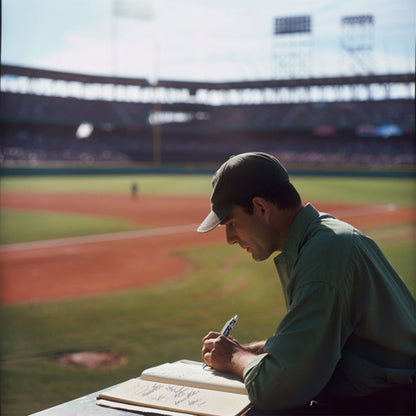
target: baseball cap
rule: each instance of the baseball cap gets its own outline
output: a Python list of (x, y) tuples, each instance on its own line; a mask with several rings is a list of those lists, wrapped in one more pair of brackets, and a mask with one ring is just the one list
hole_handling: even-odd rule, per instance
[(252, 198), (270, 190), (282, 183), (289, 181), (289, 177), (287, 172), (283, 165), (274, 156), (261, 152), (251, 152), (233, 156), (218, 169), (212, 179), (213, 190), (211, 196), (211, 211), (198, 228), (197, 231), (202, 233), (211, 231), (227, 218), (235, 204), (250, 201)]

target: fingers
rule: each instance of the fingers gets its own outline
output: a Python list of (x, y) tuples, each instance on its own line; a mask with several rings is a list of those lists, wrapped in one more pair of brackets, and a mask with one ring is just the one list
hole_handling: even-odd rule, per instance
[(207, 365), (209, 365), (211, 364), (210, 361), (211, 350), (205, 345), (205, 343), (204, 342), (202, 349), (201, 354), (204, 361)]
[(215, 352), (216, 347), (221, 337), (224, 338), (224, 336), (219, 333), (215, 332), (210, 332), (205, 338), (204, 336), (203, 342), (202, 351), (201, 351), (203, 359), (207, 365), (212, 366), (212, 357)]
[(203, 338), (202, 342), (204, 342), (209, 339), (216, 338), (218, 338), (221, 334), (218, 332), (210, 331), (212, 332), (210, 332)]
[(230, 336), (227, 337), (218, 332), (211, 331), (203, 338), (201, 354), (206, 364), (219, 370), (226, 370), (230, 364), (232, 354), (235, 349), (242, 348), (238, 341)]
[(205, 363), (209, 366), (211, 366), (211, 352), (209, 350), (205, 350), (203, 349), (202, 353), (202, 357)]
[(205, 362), (207, 362), (206, 357), (209, 357), (212, 351), (215, 347), (214, 345), (216, 340), (221, 334), (210, 332), (205, 338), (204, 336), (202, 350), (201, 352)]
[(202, 356), (206, 364), (207, 364), (211, 367), (221, 371), (230, 371), (231, 360), (235, 345), (233, 341), (221, 334), (217, 333), (217, 337), (208, 338), (204, 341), (202, 351)]

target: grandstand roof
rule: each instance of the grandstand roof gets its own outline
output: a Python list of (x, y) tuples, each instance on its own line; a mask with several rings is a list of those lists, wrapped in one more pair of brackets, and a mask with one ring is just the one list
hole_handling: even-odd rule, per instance
[(21, 76), (25, 76), (33, 78), (45, 78), (59, 80), (84, 82), (85, 83), (105, 83), (129, 85), (149, 86), (151, 85), (146, 79), (136, 78), (128, 78), (82, 74), (76, 73), (47, 70), (35, 68), (7, 65), (1, 65), (1, 74), (7, 74)]
[(415, 81), (415, 75), (412, 73), (406, 73), (402, 74), (366, 75), (331, 77), (303, 78), (276, 80), (243, 81), (235, 82), (188, 82), (160, 80), (158, 85), (166, 87), (185, 87), (191, 90), (204, 89), (230, 89), (263, 88), (301, 87), (324, 86), (370, 84), (405, 83), (410, 83)]
[[(329, 77), (303, 78), (274, 80), (239, 81), (235, 82), (195, 82), (168, 80), (159, 80), (157, 84), (159, 86), (177, 88), (188, 88), (191, 93), (199, 89), (240, 89), (298, 87), (355, 85), (382, 84), (405, 83), (413, 83), (415, 80), (415, 73), (398, 73), (394, 74), (383, 74)], [(141, 78), (132, 78), (90, 75), (56, 71), (8, 65), (2, 65), (1, 72), (3, 74), (17, 75), (38, 78), (44, 78), (83, 82), (88, 83), (105, 83), (125, 85), (151, 86), (148, 80)]]

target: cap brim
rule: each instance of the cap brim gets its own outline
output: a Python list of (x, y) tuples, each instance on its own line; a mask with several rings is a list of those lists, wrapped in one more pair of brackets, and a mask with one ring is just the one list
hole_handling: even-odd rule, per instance
[(199, 226), (196, 231), (203, 233), (211, 231), (214, 229), (224, 221), (228, 216), (232, 208), (233, 207), (227, 207), (217, 212), (211, 211), (201, 224)]
[(221, 222), (223, 220), (219, 218), (217, 214), (211, 211), (208, 215), (199, 226), (197, 229), (198, 232), (203, 233), (208, 232), (216, 228)]

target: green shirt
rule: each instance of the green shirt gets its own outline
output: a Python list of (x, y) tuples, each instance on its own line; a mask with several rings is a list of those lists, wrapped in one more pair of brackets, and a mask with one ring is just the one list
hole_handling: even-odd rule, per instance
[(244, 372), (244, 379), (252, 404), (263, 409), (283, 409), (304, 405), (321, 393), (331, 395), (349, 397), (367, 395), (386, 387), (410, 383), (416, 372), (416, 301), (375, 243), (350, 225), (340, 221), (329, 215), (318, 212), (312, 205), (307, 204), (296, 217), (290, 229), (283, 252), (274, 259), (282, 285), (288, 310), (273, 336), (267, 340), (265, 347), (266, 353), (259, 356), (248, 365)]

